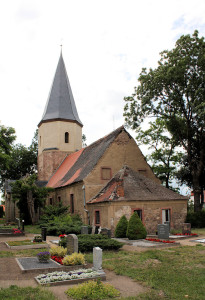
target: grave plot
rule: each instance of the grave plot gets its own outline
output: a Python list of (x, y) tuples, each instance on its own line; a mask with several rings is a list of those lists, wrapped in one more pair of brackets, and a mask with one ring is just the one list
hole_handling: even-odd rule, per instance
[(11, 241), (5, 242), (6, 246), (11, 249), (17, 249), (15, 250), (22, 249), (32, 249), (45, 248), (49, 248), (49, 246), (46, 242), (42, 242), (34, 243), (33, 241), (29, 240), (23, 240), (21, 241)]

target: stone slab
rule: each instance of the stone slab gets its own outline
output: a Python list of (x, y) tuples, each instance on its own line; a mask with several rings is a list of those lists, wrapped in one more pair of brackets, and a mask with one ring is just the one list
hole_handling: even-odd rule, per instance
[(196, 240), (190, 240), (190, 242), (196, 242), (201, 243), (205, 243), (205, 239), (198, 239)]
[(5, 242), (6, 246), (10, 249), (16, 250), (25, 249), (38, 249), (45, 248), (49, 248), (49, 246), (46, 242), (46, 244), (36, 244), (38, 243), (31, 245), (25, 245), (13, 246), (7, 245), (9, 244)]
[(38, 257), (26, 257), (24, 258), (16, 258), (17, 263), (19, 266), (22, 272), (32, 272), (41, 271), (41, 270), (49, 272), (52, 271), (57, 271), (55, 270), (61, 268), (61, 265), (51, 259), (47, 262), (49, 263), (40, 263), (37, 258)]

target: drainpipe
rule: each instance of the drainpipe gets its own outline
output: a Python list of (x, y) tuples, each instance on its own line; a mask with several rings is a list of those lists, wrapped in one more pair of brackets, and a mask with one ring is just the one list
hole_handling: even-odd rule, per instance
[(90, 225), (90, 216), (89, 212), (85, 207), (86, 203), (85, 196), (85, 187), (84, 184), (82, 188), (83, 192), (83, 196), (84, 206), (84, 211), (87, 213), (88, 225)]

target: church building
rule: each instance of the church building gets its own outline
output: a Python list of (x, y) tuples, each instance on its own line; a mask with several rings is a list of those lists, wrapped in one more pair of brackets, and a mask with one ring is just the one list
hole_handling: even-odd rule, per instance
[(135, 210), (142, 220), (149, 233), (156, 232), (157, 225), (169, 220), (172, 228), (179, 228), (184, 221), (187, 213), (187, 198), (171, 191), (161, 186), (159, 179), (155, 176), (136, 143), (123, 125), (85, 148), (82, 148), (82, 129), (83, 125), (79, 117), (64, 63), (63, 57), (61, 53), (48, 99), (43, 116), (38, 126), (39, 130), (38, 169), (38, 180), (45, 182), (46, 186), (54, 188), (47, 200), (47, 204), (54, 205), (60, 202), (69, 207), (71, 214), (79, 214), (85, 224), (109, 228), (113, 232), (121, 216), (125, 214), (128, 219)]

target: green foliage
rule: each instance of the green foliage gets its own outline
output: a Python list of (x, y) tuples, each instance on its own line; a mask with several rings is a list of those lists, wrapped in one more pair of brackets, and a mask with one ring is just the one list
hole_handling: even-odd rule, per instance
[(128, 223), (127, 219), (125, 215), (123, 215), (120, 219), (116, 227), (115, 232), (115, 237), (118, 238), (125, 238), (126, 236), (127, 229)]
[(205, 226), (205, 211), (203, 208), (203, 210), (198, 212), (188, 211), (187, 215), (186, 220), (187, 223), (191, 223), (191, 226), (195, 228), (204, 228)]
[[(116, 250), (120, 249), (123, 245), (124, 244), (117, 241), (111, 239), (106, 236), (98, 234), (97, 235), (93, 235), (89, 234), (90, 235), (78, 235), (78, 243), (79, 251), (84, 253), (85, 252), (93, 251), (93, 247), (99, 247), (104, 250)], [(61, 238), (60, 242), (59, 240), (59, 245), (65, 247), (66, 249), (66, 238)]]
[(50, 252), (51, 256), (64, 257), (66, 255), (67, 251), (67, 249), (63, 247), (59, 246), (52, 246), (50, 250)]
[(191, 174), (192, 185), (194, 190), (194, 197), (195, 211), (200, 210), (200, 194), (204, 184), (205, 157), (204, 153), (205, 145), (205, 87), (204, 83), (205, 73), (205, 57), (204, 53), (205, 45), (204, 37), (199, 38), (198, 31), (195, 31), (192, 36), (188, 35), (183, 35), (177, 40), (175, 48), (169, 51), (167, 50), (161, 52), (161, 58), (156, 69), (147, 70), (143, 68), (138, 80), (139, 86), (135, 90), (133, 95), (125, 98), (126, 104), (124, 110), (124, 114), (127, 125), (136, 130), (143, 126), (143, 122), (146, 118), (151, 117), (159, 119), (163, 121), (172, 140), (180, 147), (187, 157), (188, 169)]
[(63, 265), (67, 266), (74, 265), (84, 265), (85, 263), (85, 256), (81, 253), (77, 253), (75, 252), (70, 255), (66, 255), (63, 259), (62, 261)]
[(139, 217), (137, 213), (135, 212), (130, 218), (130, 220), (128, 222), (127, 231), (126, 235), (129, 240), (132, 240), (145, 239), (147, 235), (147, 232)]
[(15, 130), (12, 128), (5, 128), (4, 126), (0, 126), (0, 168), (1, 170), (0, 185), (2, 189), (5, 179), (9, 179), (18, 180), (27, 175), (27, 174), (31, 174), (36, 173), (37, 169), (37, 153), (38, 149), (37, 134), (38, 132), (36, 131), (33, 139), (31, 144), (28, 148), (21, 144), (12, 145), (15, 139)]
[(97, 300), (115, 298), (119, 296), (121, 294), (114, 287), (109, 284), (102, 283), (99, 279), (98, 281), (89, 281), (85, 283), (81, 284), (80, 283), (77, 287), (69, 288), (66, 292), (66, 294), (73, 299), (79, 300), (82, 299), (92, 300), (96, 299)]
[(19, 287), (15, 285), (12, 285), (8, 288), (0, 288), (0, 299), (20, 300), (25, 300), (29, 299), (36, 300), (56, 300), (56, 297), (49, 291), (40, 287), (33, 288), (31, 287)]
[[(17, 180), (13, 183), (12, 184), (12, 194), (13, 202), (14, 200), (17, 204), (17, 205), (20, 210), (20, 215), (22, 219), (24, 219), (26, 224), (28, 224), (32, 221), (31, 210), (31, 204), (35, 214), (35, 212), (37, 212), (38, 207), (43, 207), (48, 194), (51, 189), (49, 188), (43, 187), (39, 188), (36, 184), (37, 176), (34, 174), (19, 180)], [(34, 202), (28, 202), (28, 194), (31, 193), (32, 195), (32, 201)]]

